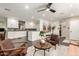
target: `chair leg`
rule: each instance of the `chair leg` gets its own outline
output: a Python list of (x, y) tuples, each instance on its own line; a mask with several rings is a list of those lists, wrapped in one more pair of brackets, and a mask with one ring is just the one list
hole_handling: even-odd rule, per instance
[(36, 47), (33, 55), (34, 56), (36, 52)]
[(56, 44), (55, 46), (55, 51), (56, 49)]
[(48, 53), (49, 51), (51, 49), (48, 49)]

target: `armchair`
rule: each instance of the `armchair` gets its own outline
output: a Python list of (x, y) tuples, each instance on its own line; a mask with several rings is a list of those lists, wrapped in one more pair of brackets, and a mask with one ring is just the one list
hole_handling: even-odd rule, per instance
[(26, 42), (22, 44), (19, 48), (15, 48), (14, 44), (12, 43), (10, 39), (5, 39), (7, 40), (3, 40), (0, 45), (1, 47), (0, 53), (1, 51), (3, 55), (6, 56), (23, 56), (27, 54), (27, 49)]
[(48, 40), (48, 38), (45, 40), (50, 43), (54, 46), (55, 46), (55, 50), (56, 49), (56, 45), (59, 44), (59, 39), (58, 35), (52, 34), (51, 35)]

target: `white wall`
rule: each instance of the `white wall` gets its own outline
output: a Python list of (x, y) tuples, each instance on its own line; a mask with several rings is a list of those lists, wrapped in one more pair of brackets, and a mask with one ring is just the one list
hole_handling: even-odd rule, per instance
[(43, 29), (43, 20), (40, 20), (40, 24), (39, 28), (40, 26), (40, 31), (44, 30)]
[(52, 27), (55, 26), (56, 26), (55, 31), (54, 29), (53, 33), (59, 35), (59, 30), (60, 26), (59, 26), (61, 23), (61, 31), (62, 37), (66, 37), (67, 41), (69, 38), (69, 20), (64, 20), (63, 18), (63, 20), (51, 22), (52, 23)]
[(31, 31), (31, 38), (28, 40), (31, 41), (39, 40), (39, 35), (40, 31)]
[(0, 28), (5, 28), (6, 30), (7, 24), (7, 18), (3, 17), (0, 16)]
[(27, 21), (25, 24), (25, 28), (36, 28), (35, 23), (33, 22)]
[(8, 18), (7, 21), (7, 27), (10, 28), (19, 28), (18, 24), (19, 24), (18, 20), (17, 20), (13, 18)]
[(8, 34), (8, 38), (11, 39), (17, 38), (26, 37), (26, 31), (9, 31)]
[(62, 20), (61, 25), (62, 23), (62, 36), (65, 37), (67, 38), (65, 39), (72, 40), (79, 40), (79, 17), (71, 17), (73, 18), (69, 18)]
[(45, 25), (47, 27), (50, 23), (50, 21), (44, 20), (40, 20), (40, 31), (43, 31), (43, 25)]
[(70, 39), (73, 40), (79, 40), (79, 17), (78, 19), (74, 18), (70, 20)]
[(55, 34), (59, 35), (59, 21), (56, 21), (52, 22), (52, 26), (51, 24), (52, 27), (55, 26), (55, 28), (53, 32)]
[(55, 22), (51, 21), (52, 22), (48, 21), (44, 20), (40, 20), (40, 31), (44, 30), (43, 29), (43, 25), (44, 23), (47, 27), (49, 23), (50, 25), (51, 23), (51, 27), (56, 26), (56, 27), (53, 33), (59, 35), (59, 23), (61, 22), (57, 21), (53, 21)]
[(40, 22), (38, 21), (33, 22), (35, 21), (26, 21), (25, 24), (25, 28), (29, 28), (30, 30), (30, 28), (37, 29), (38, 32), (40, 29)]

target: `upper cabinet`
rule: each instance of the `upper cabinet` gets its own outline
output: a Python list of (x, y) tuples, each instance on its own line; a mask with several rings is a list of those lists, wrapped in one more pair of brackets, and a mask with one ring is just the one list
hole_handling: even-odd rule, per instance
[(5, 17), (1, 17), (0, 15), (0, 28), (5, 28), (6, 30), (7, 24), (7, 18)]
[(17, 20), (13, 18), (8, 18), (7, 21), (7, 27), (10, 28), (19, 28), (19, 24), (18, 26), (19, 23), (18, 20)]

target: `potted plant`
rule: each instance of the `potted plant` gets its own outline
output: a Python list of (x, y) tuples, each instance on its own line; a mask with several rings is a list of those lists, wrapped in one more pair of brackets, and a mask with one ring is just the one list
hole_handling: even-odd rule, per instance
[(45, 32), (44, 31), (40, 31), (39, 35), (42, 37), (43, 37)]
[(44, 36), (45, 32), (44, 31), (40, 31), (39, 35), (40, 37), (40, 39), (44, 39)]
[(40, 31), (39, 36), (40, 34), (40, 44), (43, 46), (45, 43), (44, 36), (45, 32), (44, 31)]

